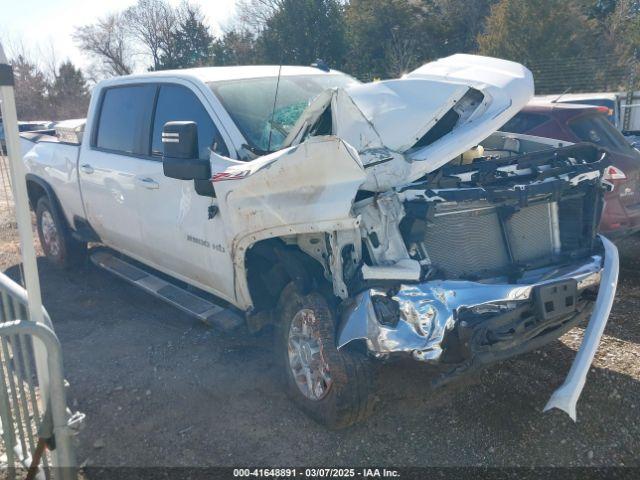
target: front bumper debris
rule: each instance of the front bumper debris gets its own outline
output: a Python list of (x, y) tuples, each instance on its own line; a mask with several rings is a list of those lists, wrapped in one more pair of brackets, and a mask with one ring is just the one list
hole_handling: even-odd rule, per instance
[[(402, 284), (392, 298), (397, 304), (399, 315), (391, 322), (375, 303), (378, 297), (386, 295), (386, 291), (372, 288), (359, 294), (353, 303), (344, 309), (337, 345), (339, 349), (355, 340), (365, 340), (369, 353), (380, 358), (393, 354), (408, 354), (417, 360), (431, 363), (442, 362), (447, 356), (442, 354), (448, 347), (445, 338), (456, 327), (462, 331), (468, 325), (460, 317), (471, 312), (482, 320), (478, 325), (488, 324), (501, 314), (503, 318), (524, 304), (535, 309), (536, 297), (550, 285), (574, 285), (576, 299), (602, 282), (583, 343), (565, 384), (553, 395), (546, 408), (560, 408), (575, 419), (575, 405), (608, 317), (615, 293), (618, 269), (618, 259), (616, 247), (605, 238), (601, 237), (605, 255), (596, 255), (562, 268), (547, 268), (526, 272), (516, 284), (447, 280), (439, 280), (416, 284)], [(539, 324), (520, 336), (511, 337), (509, 347), (500, 352), (492, 351), (490, 357), (496, 360), (525, 351), (530, 348), (516, 348), (518, 341), (534, 349), (559, 336), (589, 313), (587, 308), (581, 311), (577, 303), (576, 310), (549, 320), (541, 313), (536, 316)], [(520, 320), (515, 319), (506, 326), (519, 325)], [(479, 363), (487, 363), (486, 358)]]
[(604, 268), (601, 274), (601, 283), (595, 305), (581, 345), (565, 381), (562, 386), (555, 390), (544, 409), (545, 412), (555, 407), (567, 413), (575, 422), (576, 418), (576, 405), (585, 383), (587, 374), (594, 357), (612, 307), (615, 295), (619, 270), (619, 264), (618, 251), (615, 245), (605, 238), (601, 236), (602, 243), (605, 250)]

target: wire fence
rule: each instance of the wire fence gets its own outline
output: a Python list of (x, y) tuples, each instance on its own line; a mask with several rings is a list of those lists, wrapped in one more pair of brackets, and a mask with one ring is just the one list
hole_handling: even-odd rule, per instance
[(19, 276), (17, 280), (20, 285), (24, 286), (24, 275), (21, 261), (22, 257), (19, 244), (19, 238), (14, 199), (12, 194), (11, 175), (9, 165), (9, 160), (6, 154), (5, 146), (0, 142), (0, 246), (0, 264), (4, 265), (11, 264), (18, 266)]
[[(606, 52), (595, 52), (591, 56), (550, 58), (533, 62), (523, 62), (533, 73), (537, 95), (558, 94), (565, 92), (577, 93), (594, 92), (619, 92), (627, 90), (633, 73), (639, 68), (637, 60), (633, 59), (621, 60), (616, 56)], [(364, 83), (388, 78), (388, 75), (375, 72), (360, 72), (353, 75)], [(634, 83), (632, 89), (638, 88)]]

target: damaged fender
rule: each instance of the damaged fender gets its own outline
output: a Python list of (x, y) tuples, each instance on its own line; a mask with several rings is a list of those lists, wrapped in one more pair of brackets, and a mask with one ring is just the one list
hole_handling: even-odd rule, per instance
[(235, 165), (213, 176), (213, 182), (226, 230), (231, 241), (236, 282), (235, 289), (239, 302), (249, 308), (251, 304), (244, 263), (246, 250), (253, 244), (263, 239), (308, 233), (331, 232), (358, 228), (359, 221), (352, 213), (352, 204), (359, 187), (365, 179), (364, 169), (356, 151), (341, 139), (329, 136), (312, 137), (302, 144), (279, 151), (248, 163)]

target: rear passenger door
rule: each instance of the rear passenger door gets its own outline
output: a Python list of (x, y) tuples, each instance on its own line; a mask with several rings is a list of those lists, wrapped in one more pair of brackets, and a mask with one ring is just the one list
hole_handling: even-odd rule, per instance
[(149, 84), (131, 84), (122, 86), (108, 87), (102, 90), (98, 106), (95, 112), (89, 147), (83, 146), (79, 163), (79, 176), (86, 216), (92, 226), (100, 236), (104, 243), (135, 258), (144, 259), (146, 255), (146, 247), (143, 241), (139, 215), (137, 190), (140, 179), (139, 175), (142, 158), (149, 155), (149, 141), (152, 116), (157, 87)]

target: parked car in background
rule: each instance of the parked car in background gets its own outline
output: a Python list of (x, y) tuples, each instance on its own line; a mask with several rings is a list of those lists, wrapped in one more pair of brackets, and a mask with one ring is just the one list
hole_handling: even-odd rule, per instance
[(633, 91), (630, 97), (626, 92), (605, 92), (551, 95), (535, 97), (536, 100), (558, 103), (588, 105), (606, 107), (602, 109), (606, 114), (608, 119), (623, 135), (635, 148), (640, 144), (640, 91)]
[(532, 101), (500, 129), (505, 132), (516, 133), (555, 139), (572, 143), (589, 142), (610, 150), (611, 167), (606, 171), (606, 179), (614, 185), (614, 190), (605, 194), (605, 205), (600, 225), (600, 231), (609, 237), (621, 237), (640, 230), (640, 152), (631, 146), (617, 129), (608, 121), (609, 107), (605, 106), (594, 107), (592, 106)]
[[(45, 131), (49, 131), (54, 127), (54, 122), (48, 121), (19, 121), (18, 126), (19, 132)], [(6, 149), (5, 136), (3, 122), (0, 119), (0, 147), (3, 153)]]

